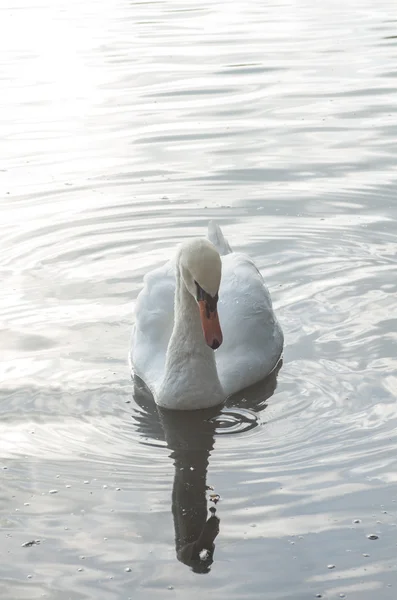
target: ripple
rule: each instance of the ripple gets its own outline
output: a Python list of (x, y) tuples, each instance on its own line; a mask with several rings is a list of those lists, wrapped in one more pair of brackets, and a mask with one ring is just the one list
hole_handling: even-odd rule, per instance
[[(1, 516), (5, 531), (0, 591), (4, 597), (52, 595), (72, 589), (80, 600), (100, 594), (107, 598), (130, 596), (132, 587), (149, 600), (171, 587), (202, 595), (203, 587), (218, 598), (256, 598), (265, 585), (270, 599), (360, 594), (360, 600), (371, 600), (374, 590), (387, 596), (395, 553), (397, 416), (396, 305), (396, 160), (397, 144), (395, 20), (388, 1), (347, 3), (336, 12), (330, 3), (301, 2), (298, 8), (284, 2), (208, 3), (193, 8), (178, 2), (93, 3), (70, 2), (61, 11), (47, 3), (3, 12), (5, 48), (0, 59), (6, 89), (1, 125), (8, 152), (0, 170), (2, 219), (0, 225), (0, 348), (0, 443), (4, 480)], [(173, 255), (180, 240), (203, 233), (209, 218), (218, 220), (234, 249), (251, 253), (268, 284), (287, 339), (282, 366), (266, 381), (229, 399), (223, 408), (190, 416), (167, 416), (130, 383), (127, 360), (133, 306), (145, 273)], [(220, 523), (211, 578), (192, 578), (182, 565), (177, 570), (173, 545), (184, 530), (183, 510), (193, 506), (197, 516), (206, 510), (204, 485), (207, 479), (221, 498), (216, 508)], [(38, 548), (21, 548), (28, 539), (41, 539)], [(370, 531), (379, 537), (375, 543), (366, 539)], [(180, 516), (175, 532), (171, 521)]]
[(227, 435), (245, 433), (257, 427), (260, 423), (257, 415), (248, 410), (238, 409), (240, 410), (224, 409), (219, 417), (215, 418), (214, 422), (216, 426), (216, 433), (219, 435)]

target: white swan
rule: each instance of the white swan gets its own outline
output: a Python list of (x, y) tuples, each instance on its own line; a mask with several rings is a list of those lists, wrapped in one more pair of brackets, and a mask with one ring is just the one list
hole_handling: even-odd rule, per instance
[(146, 383), (158, 405), (172, 409), (186, 410), (207, 408), (221, 403), (230, 395), (261, 380), (273, 370), (281, 355), (283, 347), (283, 334), (273, 310), (270, 295), (256, 266), (247, 255), (233, 252), (218, 226), (213, 222), (209, 222), (208, 239), (192, 239), (181, 245), (175, 259), (152, 271), (144, 277), (144, 286), (137, 298), (131, 348), (131, 365), (135, 373)]

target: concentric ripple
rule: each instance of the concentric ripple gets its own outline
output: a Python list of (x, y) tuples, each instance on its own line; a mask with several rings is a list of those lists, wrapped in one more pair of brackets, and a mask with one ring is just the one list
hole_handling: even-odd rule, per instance
[(260, 423), (257, 415), (248, 410), (238, 409), (233, 410), (225, 408), (218, 418), (214, 419), (216, 426), (216, 433), (219, 435), (245, 433), (257, 427)]

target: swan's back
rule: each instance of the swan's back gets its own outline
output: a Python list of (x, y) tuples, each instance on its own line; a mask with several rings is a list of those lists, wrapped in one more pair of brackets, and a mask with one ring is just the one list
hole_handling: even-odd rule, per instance
[(283, 333), (273, 310), (270, 294), (259, 271), (248, 255), (232, 252), (222, 258), (222, 279), (220, 288), (218, 309), (221, 327), (223, 331), (223, 343), (216, 353), (216, 359), (219, 377), (224, 390), (229, 395), (256, 383), (268, 375), (275, 367), (281, 355), (283, 347)]
[(132, 335), (131, 346), (131, 361), (135, 374), (139, 376), (153, 392), (160, 387), (164, 372), (166, 354), (174, 323), (174, 314), (175, 276), (174, 272), (175, 266), (173, 261), (169, 261), (164, 265), (152, 271), (145, 275), (143, 288), (137, 298), (135, 309), (135, 323)]

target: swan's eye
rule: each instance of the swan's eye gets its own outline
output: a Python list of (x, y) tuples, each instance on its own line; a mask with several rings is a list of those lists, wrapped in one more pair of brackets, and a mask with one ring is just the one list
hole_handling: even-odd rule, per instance
[(198, 302), (206, 299), (206, 293), (196, 281), (195, 280), (196, 290), (196, 298)]
[(209, 319), (210, 313), (216, 312), (218, 300), (218, 292), (214, 297), (209, 294), (195, 281), (196, 288), (197, 292), (196, 297), (198, 302), (204, 301), (206, 306), (206, 311)]

